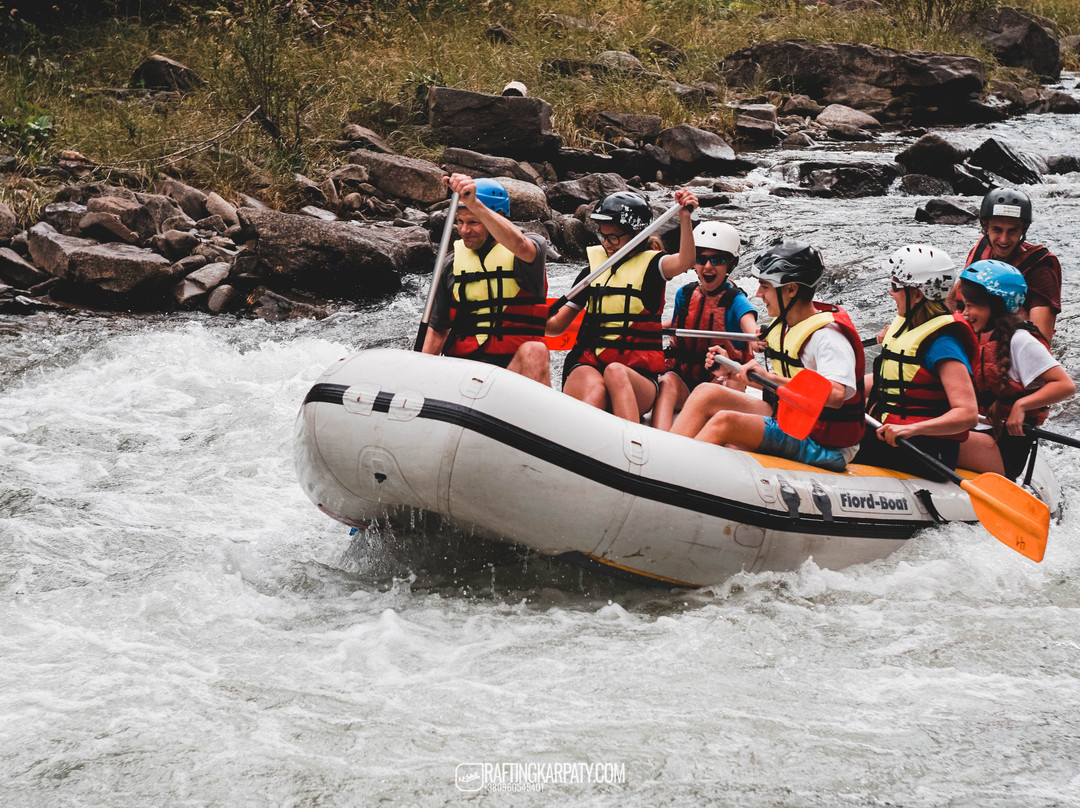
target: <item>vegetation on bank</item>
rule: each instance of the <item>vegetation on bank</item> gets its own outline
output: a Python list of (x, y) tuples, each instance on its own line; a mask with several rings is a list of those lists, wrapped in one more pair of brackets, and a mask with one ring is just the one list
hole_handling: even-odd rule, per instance
[[(437, 161), (443, 148), (424, 127), (424, 98), (432, 84), (498, 94), (508, 80), (518, 80), (553, 105), (553, 126), (570, 146), (592, 144), (587, 112), (599, 110), (658, 114), (668, 126), (686, 122), (725, 133), (732, 124), (716, 62), (737, 49), (765, 40), (801, 37), (814, 41), (844, 41), (971, 54), (994, 66), (990, 53), (949, 33), (948, 24), (959, 12), (986, 5), (989, 0), (882, 0), (889, 12), (835, 12), (829, 7), (788, 0), (439, 0), (193, 0), (178, 4), (162, 0), (60, 1), (60, 14), (33, 12), (41, 4), (0, 0), (0, 154), (16, 157), (15, 170), (0, 176), (0, 197), (27, 219), (47, 196), (35, 167), (49, 166), (63, 150), (75, 150), (135, 185), (163, 172), (219, 193), (248, 192), (280, 205), (294, 201), (293, 172), (313, 173), (342, 159), (336, 143), (344, 123), (358, 123), (380, 132), (398, 152)], [(634, 52), (650, 71), (689, 86), (708, 81), (722, 90), (714, 102), (688, 101), (652, 78), (629, 78), (621, 74), (563, 75), (544, 67), (556, 58), (590, 60), (605, 50)], [(188, 94), (147, 94), (127, 86), (135, 67), (155, 52), (184, 63), (206, 81)], [(1015, 4), (1056, 21), (1063, 34), (1080, 33), (1080, 5), (1073, 0), (1015, 0)], [(648, 47), (654, 38), (679, 48), (681, 59)], [(513, 40), (495, 40), (486, 29), (499, 23)]]

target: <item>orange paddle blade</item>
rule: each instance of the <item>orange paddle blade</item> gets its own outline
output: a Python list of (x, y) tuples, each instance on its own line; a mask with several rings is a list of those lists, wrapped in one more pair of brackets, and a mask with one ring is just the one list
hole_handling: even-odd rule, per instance
[[(566, 351), (570, 350), (576, 342), (577, 337), (584, 315), (584, 309), (582, 309), (571, 322), (567, 328), (562, 334), (555, 336), (545, 336), (544, 340), (549, 350)], [(546, 301), (549, 307), (557, 301), (553, 298)]]
[(977, 518), (990, 533), (1003, 543), (1036, 562), (1040, 562), (1044, 555), (1049, 530), (1050, 514), (1048, 506), (1043, 502), (1008, 479), (998, 474), (988, 472), (979, 475), (971, 480), (962, 480), (959, 485), (969, 493)]
[(777, 422), (781, 429), (796, 439), (802, 440), (809, 436), (833, 390), (832, 382), (814, 371), (804, 369), (799, 372), (786, 384), (777, 386), (776, 391), (779, 401), (777, 412)]

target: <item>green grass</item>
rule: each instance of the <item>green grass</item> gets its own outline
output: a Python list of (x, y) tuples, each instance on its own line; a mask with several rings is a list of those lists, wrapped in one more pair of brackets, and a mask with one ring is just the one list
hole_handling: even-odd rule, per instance
[[(716, 63), (732, 51), (765, 40), (799, 36), (814, 41), (851, 41), (972, 54), (988, 60), (988, 54), (951, 36), (940, 24), (923, 22), (909, 9), (928, 0), (889, 0), (897, 16), (834, 13), (784, 0), (536, 0), (353, 3), (333, 1), (283, 4), (267, 0), (244, 0), (219, 6), (206, 0), (165, 22), (130, 17), (90, 21), (57, 33), (10, 25), (0, 47), (0, 152), (16, 155), (26, 169), (52, 160), (63, 149), (75, 149), (101, 164), (148, 177), (164, 172), (222, 193), (251, 192), (282, 206), (296, 202), (290, 176), (297, 170), (315, 176), (342, 157), (331, 145), (347, 120), (379, 130), (400, 152), (437, 161), (443, 148), (422, 125), (426, 87), (436, 84), (496, 94), (509, 79), (519, 80), (553, 105), (553, 126), (572, 147), (599, 135), (582, 126), (583, 112), (602, 110), (658, 114), (666, 126), (689, 122), (726, 133), (732, 116), (724, 106), (686, 103), (652, 81), (603, 76), (564, 76), (543, 68), (549, 60), (565, 57), (590, 60), (603, 50), (627, 50), (639, 56), (647, 69), (687, 84), (705, 81), (723, 85)], [(204, 87), (181, 98), (147, 98), (136, 92), (118, 96), (110, 90), (125, 86), (137, 65), (156, 52), (185, 63), (208, 81)], [(1080, 5), (1073, 0), (1026, 0), (1025, 5), (1057, 21), (1064, 33), (1080, 31)], [(677, 66), (655, 58), (642, 47), (653, 36), (683, 49), (687, 59)], [(515, 44), (490, 42), (484, 28), (497, 21), (514, 34)], [(585, 19), (592, 29), (564, 29), (548, 21), (551, 13)], [(317, 33), (296, 10), (306, 8), (323, 27)], [(236, 125), (258, 107), (260, 111), (240, 127)], [(19, 203), (7, 188), (0, 196)]]

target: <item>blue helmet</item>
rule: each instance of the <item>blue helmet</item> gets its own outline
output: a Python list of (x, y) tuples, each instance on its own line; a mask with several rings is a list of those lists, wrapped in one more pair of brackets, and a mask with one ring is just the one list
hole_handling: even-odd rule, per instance
[(1025, 299), (1027, 292), (1027, 284), (1021, 272), (1011, 265), (997, 260), (980, 260), (965, 268), (961, 274), (961, 278), (982, 286), (988, 293), (1002, 299), (1008, 312), (1013, 313), (1017, 311)]
[(508, 217), (510, 212), (509, 201), (509, 196), (504, 186), (495, 179), (487, 178), (478, 178), (474, 181), (476, 198), (491, 210), (502, 213)]

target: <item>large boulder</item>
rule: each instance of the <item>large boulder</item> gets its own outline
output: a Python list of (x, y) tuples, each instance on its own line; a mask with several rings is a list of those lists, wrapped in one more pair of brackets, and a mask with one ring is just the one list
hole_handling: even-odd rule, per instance
[[(866, 44), (842, 43), (811, 44), (803, 39), (765, 42), (734, 52), (718, 65), (729, 86), (754, 86), (762, 84), (775, 89), (805, 94), (820, 103), (829, 103), (831, 94), (858, 83), (888, 90), (892, 98), (874, 116), (883, 121), (909, 120), (934, 122), (963, 122), (976, 113), (982, 118), (985, 114), (977, 100), (986, 82), (985, 69), (981, 61), (972, 57), (925, 51), (903, 52)], [(883, 98), (872, 96), (874, 108), (880, 106)]]
[(429, 122), (436, 135), (449, 145), (481, 152), (524, 159), (546, 160), (561, 146), (561, 139), (551, 128), (552, 109), (549, 102), (533, 97), (491, 95), (443, 87), (433, 87), (428, 91)]
[(466, 149), (458, 148), (446, 148), (442, 158), (444, 169), (449, 173), (464, 173), (472, 177), (509, 177), (539, 185), (540, 175), (531, 165), (510, 158), (484, 154)]
[(554, 184), (547, 190), (547, 198), (551, 208), (562, 213), (574, 213), (581, 205), (594, 202), (610, 194), (628, 190), (627, 182), (619, 175), (614, 173), (596, 173)]
[(1005, 143), (995, 138), (987, 138), (970, 156), (967, 161), (969, 165), (985, 170), (1012, 183), (1023, 184), (1034, 184), (1042, 182), (1041, 173), (1038, 165), (1032, 157), (1017, 151)]
[(661, 131), (657, 144), (671, 159), (673, 170), (679, 173), (688, 174), (700, 173), (714, 175), (730, 174), (745, 168), (745, 163), (737, 158), (731, 146), (718, 134), (686, 124), (682, 124)]
[(990, 8), (977, 12), (969, 12), (961, 16), (953, 26), (954, 32), (977, 40), (989, 46), (998, 62), (1005, 66), (1026, 68), (1047, 79), (1058, 80), (1062, 69), (1062, 57), (1059, 42), (1060, 37), (1054, 23), (1020, 8), (1004, 6)]
[(270, 211), (240, 208), (238, 213), (245, 236), (254, 240), (254, 253), (277, 289), (294, 287), (327, 297), (357, 299), (364, 299), (397, 291), (401, 286), (400, 275), (419, 259), (402, 244), (402, 235), (407, 230), (419, 230), (427, 246), (427, 255), (434, 256), (427, 233), (421, 228), (382, 228), (366, 227), (353, 222), (329, 222), (307, 216)]
[(88, 286), (104, 292), (122, 295), (158, 291), (173, 281), (172, 262), (153, 251), (125, 244), (105, 244), (61, 234), (45, 223), (39, 223), (30, 230), (29, 239), (30, 254), (35, 264), (46, 273), (76, 286)]
[(967, 152), (957, 148), (937, 134), (929, 133), (922, 136), (911, 145), (897, 154), (896, 161), (909, 173), (926, 175), (950, 181), (954, 176), (954, 167), (965, 159)]
[(370, 182), (381, 192), (425, 205), (430, 205), (445, 199), (449, 195), (442, 178), (447, 175), (437, 166), (424, 160), (396, 155), (388, 155), (361, 148), (350, 153), (348, 157), (349, 163), (364, 166), (370, 174)]

